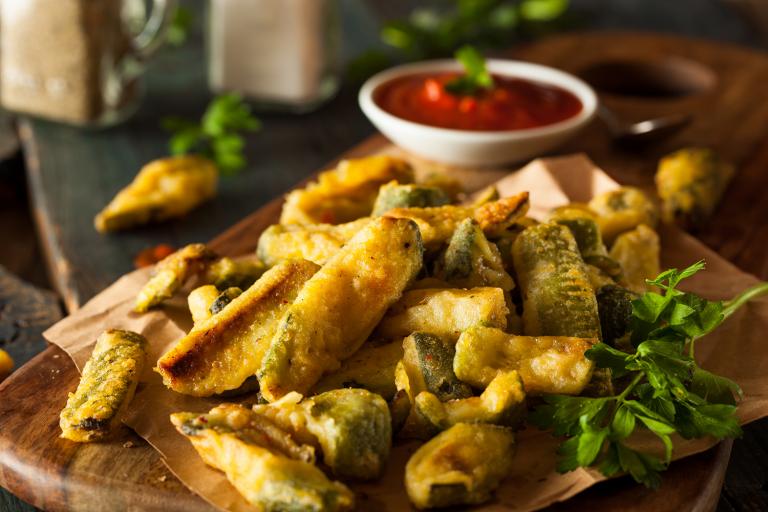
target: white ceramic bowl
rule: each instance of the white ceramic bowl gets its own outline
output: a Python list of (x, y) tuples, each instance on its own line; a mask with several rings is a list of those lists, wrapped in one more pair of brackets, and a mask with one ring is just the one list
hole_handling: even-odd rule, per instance
[(490, 166), (522, 161), (540, 155), (564, 142), (587, 124), (595, 114), (597, 107), (597, 99), (593, 89), (581, 80), (567, 73), (545, 66), (518, 61), (489, 59), (486, 64), (490, 72), (498, 75), (516, 77), (558, 86), (574, 94), (582, 102), (582, 110), (575, 116), (553, 124), (535, 128), (504, 131), (473, 131), (434, 127), (402, 119), (385, 111), (376, 104), (373, 98), (374, 91), (383, 84), (401, 76), (416, 74), (452, 71), (461, 71), (461, 67), (455, 60), (433, 60), (398, 66), (379, 73), (367, 80), (360, 90), (358, 99), (361, 108), (370, 121), (386, 136), (397, 145), (413, 153), (435, 161), (462, 166)]

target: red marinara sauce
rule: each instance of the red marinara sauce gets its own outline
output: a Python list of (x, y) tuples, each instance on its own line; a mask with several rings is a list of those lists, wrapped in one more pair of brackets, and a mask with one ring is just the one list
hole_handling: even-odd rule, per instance
[(374, 93), (374, 101), (380, 108), (402, 119), (431, 126), (453, 129), (483, 131), (508, 131), (540, 127), (553, 124), (576, 116), (583, 108), (581, 101), (573, 94), (557, 86), (520, 78), (493, 75), (494, 87), (471, 95), (457, 96), (446, 91), (444, 85), (458, 77), (458, 73), (441, 73), (437, 74), (417, 74), (396, 78), (379, 86)]

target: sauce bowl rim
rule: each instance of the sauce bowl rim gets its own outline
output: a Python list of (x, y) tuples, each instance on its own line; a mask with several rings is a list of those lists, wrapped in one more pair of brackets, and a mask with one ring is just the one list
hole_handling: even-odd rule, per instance
[(376, 90), (385, 83), (404, 76), (434, 72), (461, 71), (463, 67), (454, 59), (439, 59), (422, 61), (400, 65), (384, 70), (370, 77), (361, 87), (358, 96), (358, 102), (365, 115), (372, 121), (376, 118), (397, 124), (402, 128), (418, 129), (439, 137), (469, 139), (480, 141), (519, 140), (555, 134), (564, 131), (571, 130), (589, 122), (596, 114), (598, 102), (597, 95), (592, 87), (578, 77), (553, 67), (513, 59), (486, 59), (488, 72), (510, 78), (519, 78), (559, 87), (575, 95), (582, 104), (582, 110), (574, 116), (545, 126), (510, 130), (466, 130), (433, 126), (404, 119), (388, 112), (378, 105), (373, 97)]

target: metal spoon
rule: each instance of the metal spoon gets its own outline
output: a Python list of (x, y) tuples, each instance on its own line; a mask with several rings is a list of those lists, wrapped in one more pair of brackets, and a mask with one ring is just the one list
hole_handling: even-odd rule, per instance
[(607, 127), (614, 141), (624, 145), (635, 145), (644, 144), (659, 140), (672, 134), (688, 124), (692, 118), (691, 114), (676, 114), (630, 123), (623, 121), (613, 112), (601, 103), (597, 113)]

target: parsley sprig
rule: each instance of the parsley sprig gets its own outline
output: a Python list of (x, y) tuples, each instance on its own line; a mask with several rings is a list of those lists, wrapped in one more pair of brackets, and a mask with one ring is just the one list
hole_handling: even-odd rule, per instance
[(172, 155), (196, 153), (207, 157), (214, 161), (224, 176), (235, 173), (245, 166), (246, 161), (243, 152), (245, 141), (242, 132), (254, 132), (262, 127), (260, 121), (252, 115), (250, 108), (238, 94), (224, 94), (213, 99), (207, 108), (199, 123), (175, 117), (163, 119), (162, 124), (166, 130), (172, 132), (168, 147)]
[[(647, 283), (658, 287), (662, 293), (649, 292), (632, 302), (632, 351), (623, 351), (604, 343), (598, 343), (586, 352), (586, 356), (595, 362), (596, 367), (610, 369), (613, 377), (624, 386), (618, 395), (598, 398), (555, 395), (545, 397), (545, 403), (534, 411), (531, 421), (541, 428), (552, 428), (554, 435), (567, 437), (559, 448), (558, 471), (565, 472), (581, 467), (596, 467), (608, 477), (624, 471), (644, 485), (654, 488), (660, 484), (660, 474), (671, 461), (673, 446), (671, 436), (676, 433), (686, 439), (710, 436), (718, 439), (741, 436), (741, 431), (736, 414), (736, 402), (743, 392), (736, 383), (699, 367), (694, 358), (696, 340), (711, 332), (740, 307), (753, 298), (768, 293), (768, 283), (759, 283), (728, 302), (710, 301), (676, 288), (680, 282), (702, 270), (705, 263), (699, 262), (683, 270), (669, 269)], [(664, 448), (664, 458), (633, 449), (629, 437), (639, 428), (647, 429), (658, 437)]]
[(445, 84), (445, 90), (450, 93), (456, 95), (473, 95), (478, 93), (479, 91), (492, 88), (494, 84), (493, 78), (486, 68), (485, 58), (472, 46), (466, 45), (456, 51), (455, 57), (464, 67), (465, 73), (457, 78)]

